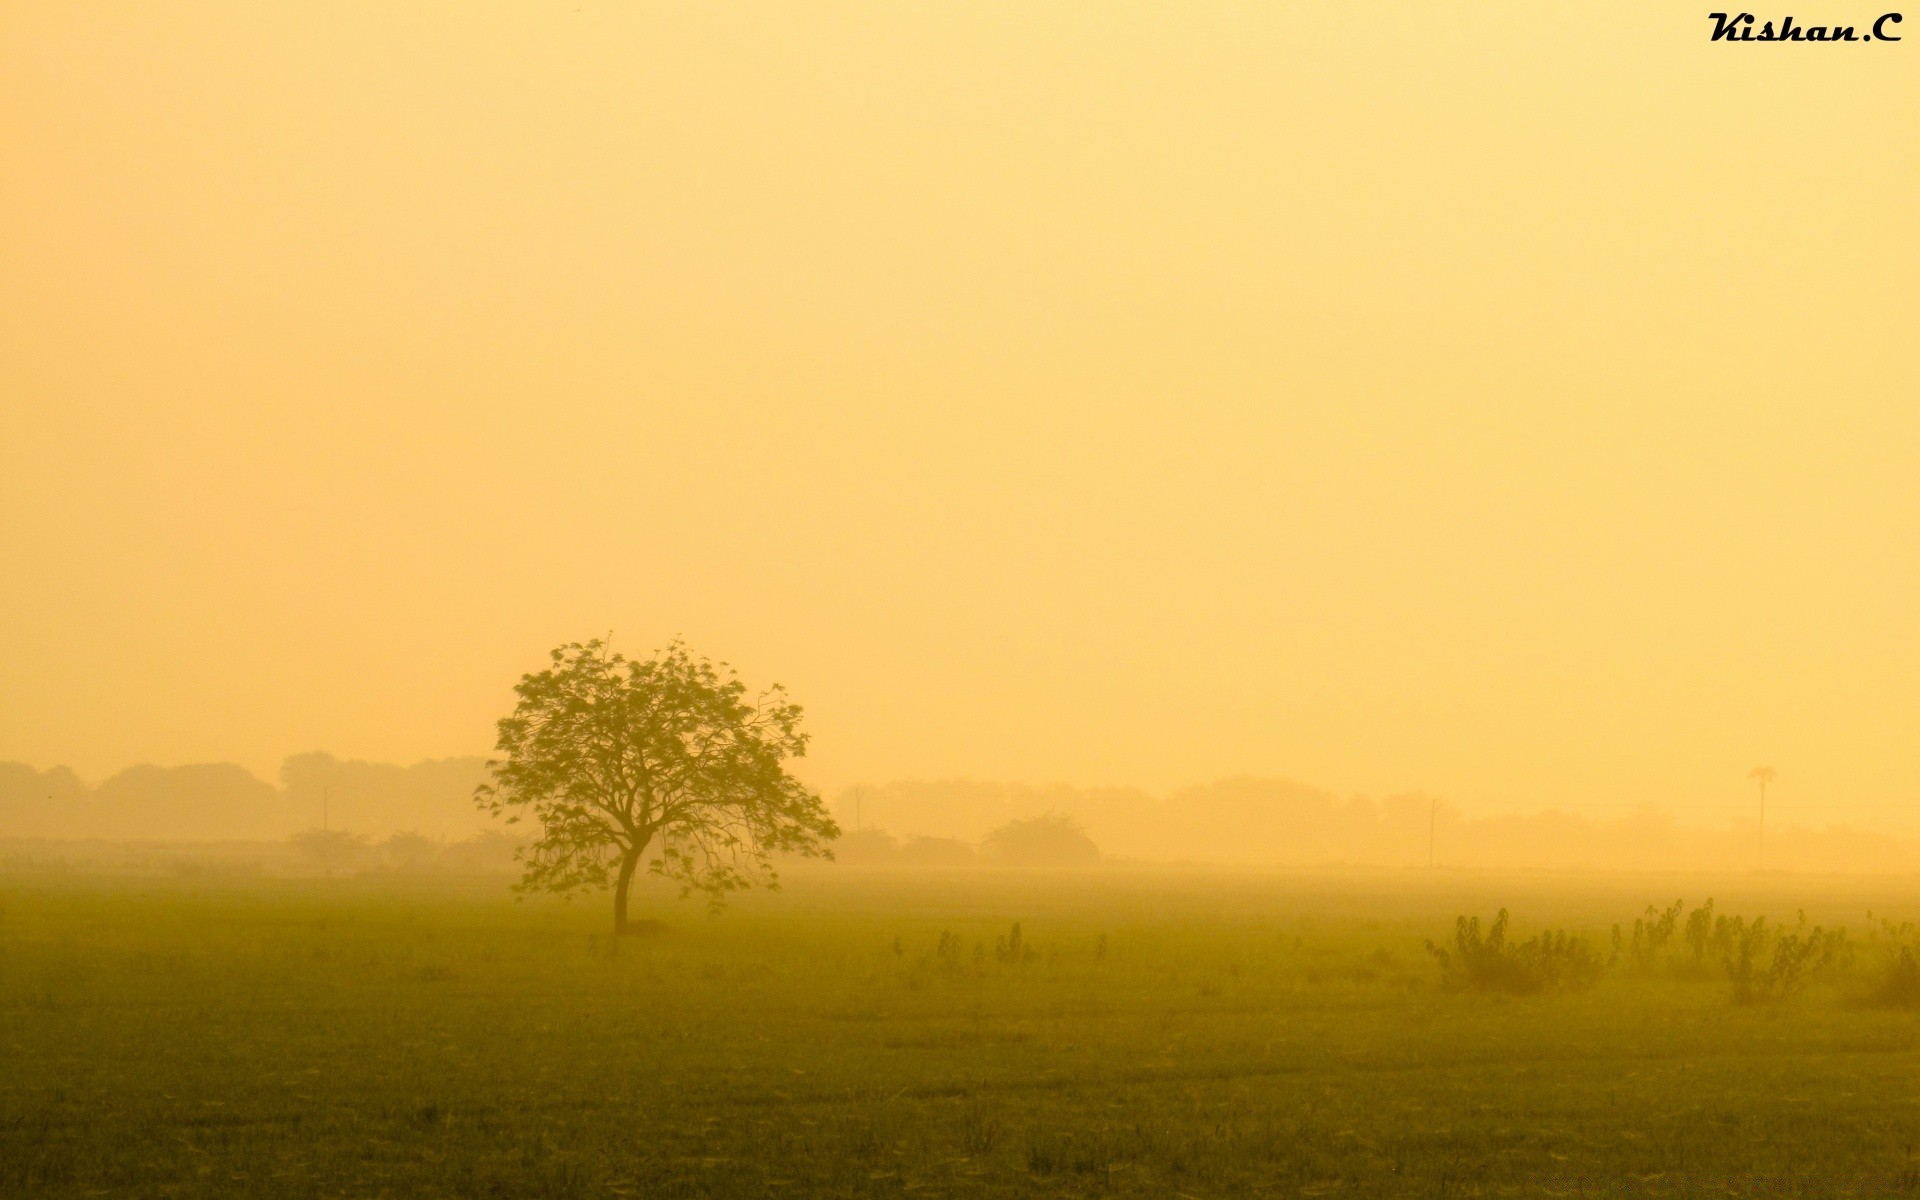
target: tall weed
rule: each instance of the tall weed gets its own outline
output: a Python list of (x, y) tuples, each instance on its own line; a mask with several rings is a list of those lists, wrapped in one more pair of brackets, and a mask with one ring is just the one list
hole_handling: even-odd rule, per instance
[(1439, 964), (1443, 986), (1455, 990), (1524, 994), (1585, 988), (1598, 981), (1604, 965), (1586, 938), (1561, 931), (1547, 930), (1525, 941), (1508, 941), (1509, 912), (1503, 907), (1483, 933), (1479, 917), (1458, 917), (1452, 950), (1427, 942), (1427, 948)]

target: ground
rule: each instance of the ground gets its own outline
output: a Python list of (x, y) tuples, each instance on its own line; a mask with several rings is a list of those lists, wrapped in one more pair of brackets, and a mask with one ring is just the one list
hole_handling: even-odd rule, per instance
[[(1207, 873), (1106, 868), (1068, 874), (884, 874), (820, 867), (715, 918), (663, 895), (641, 898), (663, 932), (614, 940), (605, 901), (515, 904), (501, 880), (104, 877), (23, 868), (0, 875), (0, 1196), (436, 1197), (645, 1196), (1891, 1196), (1920, 1189), (1920, 1013), (1870, 1002), (1883, 920), (1920, 916), (1920, 879), (1525, 877), (1439, 872)], [(1719, 910), (1849, 926), (1852, 962), (1781, 997), (1737, 1004), (1724, 967), (1674, 954), (1647, 971), (1617, 960), (1592, 988), (1520, 996), (1446, 988), (1425, 942), (1450, 940), (1455, 916), (1510, 907), (1519, 936), (1553, 925), (1587, 933), (1601, 950), (1649, 904), (1711, 896)]]

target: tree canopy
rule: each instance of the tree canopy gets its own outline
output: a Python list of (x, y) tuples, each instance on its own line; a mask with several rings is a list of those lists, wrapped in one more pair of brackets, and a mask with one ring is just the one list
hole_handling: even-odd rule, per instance
[(1069, 815), (1050, 812), (1030, 819), (1012, 821), (990, 832), (982, 839), (981, 850), (988, 858), (1019, 866), (1061, 866), (1088, 865), (1099, 862), (1100, 852), (1079, 821)]
[(476, 804), (511, 823), (532, 816), (540, 834), (521, 854), (526, 868), (518, 890), (560, 893), (614, 887), (616, 931), (627, 930), (630, 883), (643, 859), (652, 873), (680, 882), (683, 896), (702, 891), (717, 909), (728, 893), (757, 884), (778, 887), (775, 855), (832, 856), (825, 844), (840, 833), (819, 798), (788, 773), (785, 762), (805, 755), (807, 735), (799, 729), (802, 711), (777, 684), (752, 698), (730, 667), (695, 655), (677, 640), (647, 660), (628, 659), (596, 640), (555, 648), (548, 669), (521, 677), (514, 713), (498, 722), (497, 757), (488, 764), (492, 781), (475, 789)]

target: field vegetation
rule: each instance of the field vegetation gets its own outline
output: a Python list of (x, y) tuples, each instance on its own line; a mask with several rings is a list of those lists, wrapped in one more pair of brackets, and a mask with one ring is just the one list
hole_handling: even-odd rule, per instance
[(794, 871), (783, 893), (743, 895), (718, 919), (655, 888), (635, 898), (648, 935), (612, 937), (600, 902), (510, 901), (502, 878), (388, 873), (303, 879), (125, 876), (13, 868), (0, 889), (0, 1196), (1093, 1196), (1901, 1196), (1920, 1186), (1920, 931), (1900, 921), (1920, 908), (1916, 881), (1377, 873), (866, 871), (827, 866)]

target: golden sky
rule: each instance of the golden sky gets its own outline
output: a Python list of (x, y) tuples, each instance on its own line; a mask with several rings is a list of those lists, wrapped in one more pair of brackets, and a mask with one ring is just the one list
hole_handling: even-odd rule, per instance
[[(677, 634), (809, 706), (815, 783), (946, 775), (1167, 787), (1230, 773), (1285, 774), (1343, 791), (1430, 790), (1469, 810), (1659, 806), (1718, 822), (1750, 811), (1749, 766), (1776, 764), (1782, 820), (1920, 820), (1920, 234), (1920, 13), (1902, 45), (1710, 46), (1704, 12), (1667, 3), (1258, 3), (81, 5), (10, 0), (0, 24), (0, 756), (101, 776), (130, 763), (236, 759), (265, 772), (301, 749), (396, 761), (486, 751), (515, 679), (557, 642), (605, 634), (640, 652)], [(1795, 15), (1869, 23), (1880, 9), (1837, 0)]]

